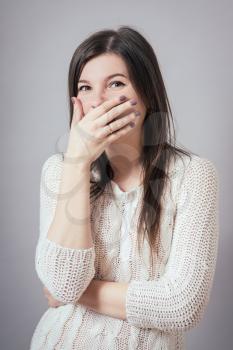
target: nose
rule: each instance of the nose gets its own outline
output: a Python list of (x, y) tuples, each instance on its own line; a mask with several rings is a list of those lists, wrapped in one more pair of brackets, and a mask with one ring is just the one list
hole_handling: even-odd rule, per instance
[(102, 98), (100, 99), (94, 101), (93, 100), (91, 104), (92, 108), (96, 108), (97, 107), (104, 102), (104, 99)]
[(100, 105), (105, 101), (107, 100), (107, 97), (105, 91), (104, 92), (101, 88), (98, 92), (96, 91), (95, 95), (96, 96), (92, 95), (91, 102), (91, 107), (94, 108), (98, 107)]

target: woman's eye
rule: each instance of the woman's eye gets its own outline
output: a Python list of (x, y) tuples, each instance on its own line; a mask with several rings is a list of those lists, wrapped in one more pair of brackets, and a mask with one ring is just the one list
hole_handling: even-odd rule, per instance
[(79, 90), (84, 91), (80, 89), (84, 88), (82, 87), (90, 87), (86, 85), (82, 85), (84, 86), (80, 86), (78, 89), (78, 91), (81, 91)]
[(114, 81), (109, 84), (112, 85), (110, 84), (115, 84), (126, 85), (120, 81)]
[[(91, 88), (87, 85), (83, 85), (79, 87), (78, 90), (79, 91), (87, 91), (87, 89), (84, 90), (83, 88)], [(110, 83), (110, 85), (114, 84), (118, 84), (118, 87), (120, 85), (124, 85), (122, 86), (126, 85), (120, 81), (114, 81)]]

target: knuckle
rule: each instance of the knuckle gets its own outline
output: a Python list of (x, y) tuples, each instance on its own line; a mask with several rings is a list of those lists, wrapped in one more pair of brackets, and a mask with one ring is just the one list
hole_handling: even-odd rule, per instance
[(101, 132), (97, 132), (95, 135), (95, 139), (96, 141), (100, 140), (102, 136), (101, 137)]
[(102, 107), (102, 113), (107, 113), (109, 108), (108, 107), (108, 103), (107, 102), (103, 104), (102, 103), (101, 109)]
[(91, 130), (95, 130), (97, 126), (97, 125), (96, 121), (93, 121), (90, 128)]
[(111, 110), (107, 112), (106, 113), (106, 121), (107, 123), (112, 120), (113, 116), (113, 112)]
[(108, 127), (108, 136), (109, 134), (112, 135), (110, 134), (115, 133), (115, 128), (110, 125)]
[(120, 121), (116, 120), (118, 121), (114, 122), (114, 127), (115, 125), (117, 129), (121, 127), (122, 123), (122, 121)]

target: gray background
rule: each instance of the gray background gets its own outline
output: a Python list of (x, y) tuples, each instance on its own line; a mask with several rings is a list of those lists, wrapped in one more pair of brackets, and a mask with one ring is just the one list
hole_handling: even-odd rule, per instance
[(175, 119), (178, 141), (200, 155), (213, 161), (218, 168), (220, 179), (220, 230), (219, 253), (215, 279), (210, 301), (203, 320), (199, 326), (187, 334), (189, 350), (207, 350), (232, 349), (232, 313), (233, 309), (232, 254), (233, 243), (231, 209), (233, 205), (232, 196), (232, 137), (233, 45), (232, 34), (233, 12), (233, 1), (149, 1), (145, 2), (123, 1), (20, 1), (1, 1), (1, 19), (0, 23), (1, 47), (1, 147), (2, 151), (1, 164), (1, 310), (1, 350), (24, 350), (29, 348), (30, 340), (37, 323), (48, 306), (42, 292), (42, 286), (35, 272), (34, 265), (34, 254), (38, 236), (39, 214), (39, 185), (41, 166), (46, 158), (60, 149), (68, 129), (67, 77), (69, 62), (74, 51), (81, 41), (94, 31), (105, 28), (117, 29), (119, 25), (133, 25), (151, 42), (157, 55), (168, 92)]

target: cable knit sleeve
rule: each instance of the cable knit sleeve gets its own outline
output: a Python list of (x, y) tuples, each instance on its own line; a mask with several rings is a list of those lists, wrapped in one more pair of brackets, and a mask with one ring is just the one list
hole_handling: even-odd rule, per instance
[(61, 177), (62, 163), (63, 159), (62, 154), (56, 153), (48, 158), (44, 163), (42, 167), (40, 183), (40, 218), (39, 239), (36, 247), (35, 262), (35, 267), (39, 278), (44, 285), (56, 299), (64, 303), (72, 303), (78, 300), (81, 295), (85, 290), (93, 278), (95, 273), (94, 263), (95, 257), (95, 252), (94, 247), (82, 249), (64, 247), (48, 239), (47, 236), (48, 229), (52, 222), (55, 212)]
[(209, 299), (213, 281), (217, 257), (219, 231), (218, 196), (219, 186), (218, 174), (215, 165), (206, 158), (195, 157), (190, 162), (185, 171), (179, 192), (177, 197), (175, 219), (171, 249), (165, 272), (162, 277), (157, 280), (151, 281), (132, 280), (129, 284), (126, 297), (126, 319), (132, 325), (144, 328), (154, 328), (172, 333), (189, 330), (197, 325), (202, 318)]

